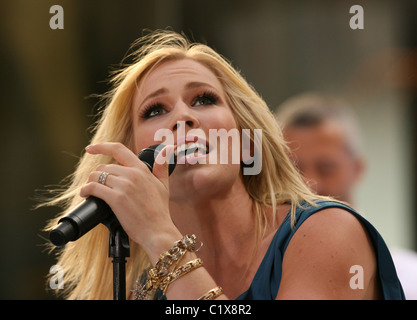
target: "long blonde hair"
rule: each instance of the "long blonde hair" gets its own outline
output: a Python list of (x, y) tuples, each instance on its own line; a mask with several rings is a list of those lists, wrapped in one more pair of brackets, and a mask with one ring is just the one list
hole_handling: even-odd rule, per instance
[[(95, 128), (95, 132), (91, 144), (106, 141), (121, 142), (133, 151), (132, 135), (131, 102), (139, 81), (155, 67), (167, 60), (188, 58), (205, 65), (216, 75), (222, 84), (230, 107), (240, 128), (251, 129), (262, 129), (262, 171), (257, 175), (243, 175), (244, 184), (255, 205), (256, 222), (255, 231), (257, 239), (262, 238), (268, 221), (275, 221), (276, 205), (290, 201), (292, 224), (295, 219), (295, 210), (302, 200), (311, 203), (316, 196), (309, 190), (287, 156), (288, 149), (272, 113), (261, 97), (231, 65), (227, 60), (206, 45), (191, 42), (184, 36), (171, 31), (156, 31), (138, 40), (135, 45), (140, 47), (132, 53), (134, 62), (115, 73), (112, 79), (113, 89), (105, 95), (105, 107)], [(75, 242), (70, 242), (58, 252), (58, 263), (64, 270), (65, 296), (70, 299), (112, 299), (112, 268), (108, 256), (108, 231), (103, 225), (99, 225)], [(46, 230), (54, 228), (61, 217), (83, 200), (79, 195), (79, 190), (86, 182), (90, 173), (100, 164), (114, 161), (106, 156), (92, 156), (85, 153), (80, 160), (76, 170), (71, 177), (70, 186), (59, 196), (47, 204), (64, 206), (63, 212), (49, 223)], [(149, 264), (146, 254), (137, 244), (131, 241), (131, 254), (126, 266), (126, 278), (127, 290), (133, 288), (134, 282)], [(266, 207), (272, 208), (273, 217), (268, 217)]]

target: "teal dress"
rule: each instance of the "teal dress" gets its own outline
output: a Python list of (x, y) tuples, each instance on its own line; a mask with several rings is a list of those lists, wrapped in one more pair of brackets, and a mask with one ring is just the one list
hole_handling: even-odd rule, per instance
[(303, 222), (314, 213), (327, 208), (342, 208), (354, 214), (361, 222), (366, 229), (372, 241), (375, 250), (380, 283), (384, 300), (404, 300), (405, 298), (401, 284), (397, 276), (394, 264), (387, 246), (378, 231), (365, 219), (350, 207), (335, 201), (321, 201), (317, 201), (318, 206), (315, 207), (303, 205), (305, 209), (299, 207), (296, 211), (296, 224), (294, 228), (291, 228), (290, 219), (290, 214), (288, 214), (274, 236), (268, 249), (260, 265), (248, 290), (240, 295), (237, 300), (274, 300), (278, 292), (281, 279), (282, 267), (282, 263), (285, 251), (292, 237)]

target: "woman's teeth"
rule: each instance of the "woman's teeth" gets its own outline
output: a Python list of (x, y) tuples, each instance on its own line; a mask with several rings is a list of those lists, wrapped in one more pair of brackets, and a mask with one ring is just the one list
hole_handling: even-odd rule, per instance
[(180, 155), (184, 155), (187, 157), (189, 157), (201, 155), (206, 155), (207, 151), (206, 145), (196, 142), (189, 142), (191, 143), (186, 143), (179, 146), (177, 146), (176, 151), (175, 150), (177, 156)]

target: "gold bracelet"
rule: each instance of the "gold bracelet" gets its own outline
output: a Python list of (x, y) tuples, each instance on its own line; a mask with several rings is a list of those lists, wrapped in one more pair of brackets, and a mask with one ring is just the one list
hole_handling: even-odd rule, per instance
[(170, 273), (162, 279), (159, 285), (159, 289), (160, 287), (161, 291), (162, 289), (164, 296), (169, 284), (171, 283), (172, 273), (177, 269), (180, 262), (187, 251), (185, 249), (181, 255)]
[(179, 267), (174, 269), (162, 282), (160, 287), (163, 291), (164, 296), (166, 292), (169, 285), (173, 282), (179, 278), (200, 267), (203, 265), (202, 261), (199, 257), (197, 259), (190, 261), (183, 265)]
[[(169, 269), (175, 261), (176, 263), (173, 269), (176, 269), (180, 261), (187, 251), (194, 252), (199, 251), (203, 243), (200, 243), (200, 247), (196, 248), (196, 235), (185, 235), (182, 239), (175, 242), (172, 248), (160, 255), (155, 267), (149, 270), (147, 280), (145, 284), (140, 284), (137, 280), (136, 286), (133, 292), (136, 300), (144, 300), (154, 291), (158, 288), (162, 288), (166, 291), (167, 287), (170, 282), (170, 274)], [(165, 286), (161, 286), (163, 282)]]
[(223, 294), (223, 289), (219, 286), (218, 286), (215, 288), (210, 290), (205, 294), (201, 296), (198, 300), (213, 300), (217, 298), (218, 297)]
[(191, 261), (179, 267), (170, 274), (172, 274), (171, 279), (171, 283), (184, 275), (202, 266), (203, 264), (202, 260), (199, 258), (196, 259)]

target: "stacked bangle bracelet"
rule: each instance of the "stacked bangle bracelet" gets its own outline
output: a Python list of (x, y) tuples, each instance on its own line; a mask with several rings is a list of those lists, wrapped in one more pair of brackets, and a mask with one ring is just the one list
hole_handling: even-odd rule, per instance
[(151, 268), (148, 272), (148, 277), (145, 284), (136, 283), (135, 291), (133, 289), (134, 296), (136, 300), (146, 300), (154, 292), (159, 288), (165, 294), (170, 283), (171, 283), (180, 277), (203, 265), (201, 259), (197, 259), (189, 262), (181, 266), (178, 265), (187, 251), (194, 252), (198, 251), (201, 247), (203, 243), (200, 243), (200, 247), (196, 248), (196, 235), (185, 235), (183, 239), (176, 241), (171, 249), (161, 254), (154, 268)]
[(219, 286), (218, 286), (215, 288), (210, 290), (205, 294), (201, 296), (198, 300), (213, 300), (217, 298), (218, 297), (223, 294), (223, 289)]
[[(181, 277), (202, 266), (203, 262), (200, 258), (190, 261), (180, 266), (181, 261), (187, 251), (196, 252), (201, 248), (202, 244), (200, 241), (200, 246), (196, 248), (197, 241), (195, 235), (185, 235), (183, 239), (176, 241), (171, 249), (161, 254), (154, 268), (152, 268), (148, 271), (146, 284), (141, 284), (137, 281), (133, 293), (136, 300), (146, 300), (158, 289), (162, 290), (163, 294), (165, 295), (169, 285), (173, 282)], [(198, 300), (213, 300), (220, 296), (224, 292), (220, 286), (210, 290), (199, 298)]]

